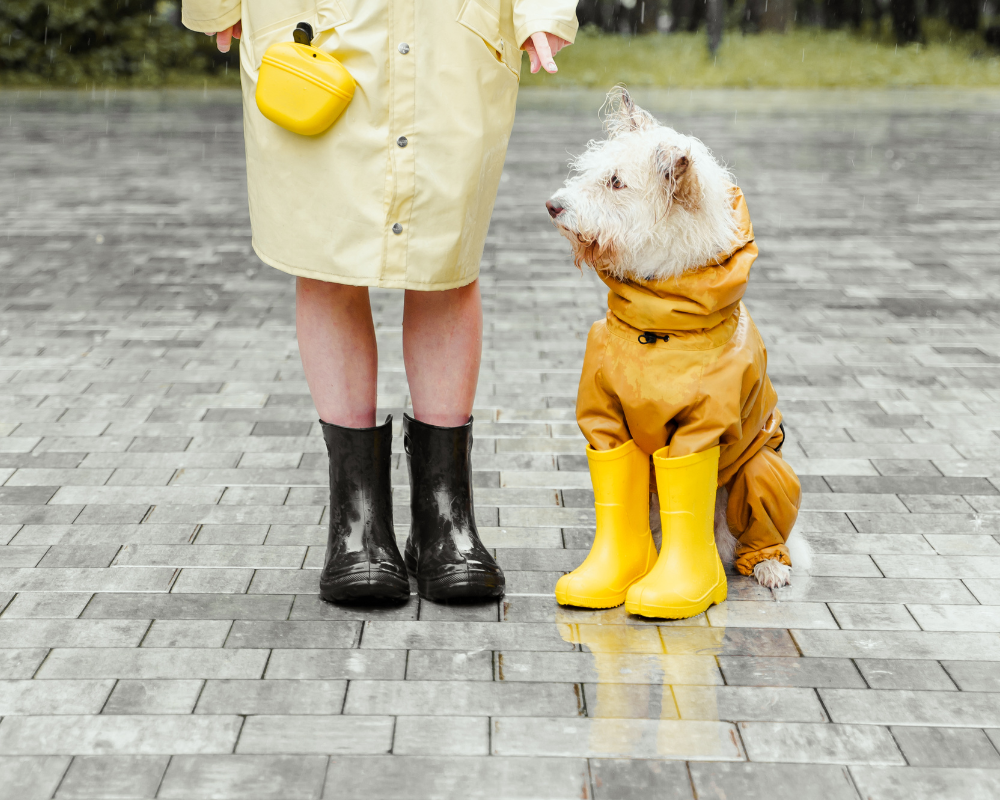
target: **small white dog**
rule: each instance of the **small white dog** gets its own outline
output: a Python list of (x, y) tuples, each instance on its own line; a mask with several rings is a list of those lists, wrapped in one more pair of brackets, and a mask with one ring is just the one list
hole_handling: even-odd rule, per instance
[(800, 503), (800, 482), (779, 453), (785, 438), (776, 394), (766, 374), (766, 351), (760, 336), (741, 300), (757, 250), (745, 202), (730, 172), (717, 161), (702, 142), (658, 123), (650, 114), (635, 105), (623, 87), (609, 93), (605, 117), (607, 139), (590, 142), (585, 152), (572, 162), (573, 176), (545, 203), (555, 226), (572, 243), (576, 266), (590, 265), (610, 288), (608, 319), (595, 324), (589, 336), (577, 404), (577, 419), (594, 450), (611, 450), (632, 439), (647, 454), (669, 445), (671, 455), (700, 452), (721, 444), (716, 523), (717, 547), (723, 559), (769, 588), (790, 583), (791, 556), (786, 544)]

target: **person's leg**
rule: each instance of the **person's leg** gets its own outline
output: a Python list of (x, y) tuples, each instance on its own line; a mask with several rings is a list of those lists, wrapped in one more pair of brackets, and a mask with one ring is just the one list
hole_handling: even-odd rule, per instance
[(367, 287), (354, 287), (300, 278), (297, 282), (296, 318), (299, 347), (305, 374), (320, 420), (329, 458), (330, 501), (327, 515), (329, 528), (326, 553), (319, 580), (321, 598), (332, 602), (380, 599), (404, 601), (410, 596), (406, 569), (394, 537), (390, 483), (392, 422), (375, 425), (377, 351)]
[(302, 278), (298, 278), (296, 288), (296, 325), (300, 354), (307, 383), (319, 416), (323, 421), (350, 428), (362, 428), (375, 426), (377, 386), (377, 347), (367, 287), (358, 287)]
[(407, 291), (404, 299), (403, 352), (414, 416), (404, 416), (403, 432), (411, 487), (411, 525), (405, 553), (408, 570), (415, 575), (420, 596), (431, 600), (486, 599), (502, 596), (505, 586), (503, 573), (478, 536), (473, 505), (471, 457), (472, 431), (471, 415), (478, 378), (482, 344), (482, 310), (478, 282), (463, 288), (437, 292)]
[(444, 291), (405, 291), (403, 322), (403, 353), (414, 418), (428, 424), (446, 427), (460, 426), (467, 423), (472, 412), (481, 361), (483, 320), (478, 280), (466, 286)]

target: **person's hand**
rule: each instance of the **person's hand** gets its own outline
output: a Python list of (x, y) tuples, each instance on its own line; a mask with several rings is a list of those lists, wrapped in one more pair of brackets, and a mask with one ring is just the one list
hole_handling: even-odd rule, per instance
[(551, 33), (535, 32), (523, 45), (529, 56), (531, 74), (537, 73), (542, 66), (548, 73), (554, 73), (558, 71), (553, 57), (563, 48), (571, 43)]
[(238, 20), (235, 24), (224, 30), (217, 33), (211, 32), (207, 33), (208, 36), (216, 36), (218, 50), (223, 53), (227, 53), (230, 49), (232, 40), (241, 38), (242, 32), (242, 22)]

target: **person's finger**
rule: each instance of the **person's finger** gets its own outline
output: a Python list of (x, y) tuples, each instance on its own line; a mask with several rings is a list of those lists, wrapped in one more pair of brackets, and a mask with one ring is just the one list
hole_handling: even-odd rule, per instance
[(540, 32), (531, 35), (531, 39), (534, 44), (540, 64), (548, 73), (554, 73), (558, 71), (549, 46), (547, 34)]
[(548, 34), (547, 37), (551, 52), (553, 57), (565, 47), (569, 45), (568, 41), (552, 34)]
[(242, 25), (241, 21), (237, 21), (234, 25), (232, 30), (232, 34), (233, 38), (240, 39), (242, 36)]
[(225, 53), (229, 51), (231, 43), (233, 30), (232, 26), (223, 31), (220, 31), (217, 35), (217, 47), (220, 52)]
[(210, 37), (214, 37), (216, 34), (216, 32), (206, 32), (205, 35)]
[(537, 73), (540, 67), (540, 64), (533, 41), (529, 38), (525, 43), (525, 49), (529, 56), (529, 62), (530, 72), (533, 74)]

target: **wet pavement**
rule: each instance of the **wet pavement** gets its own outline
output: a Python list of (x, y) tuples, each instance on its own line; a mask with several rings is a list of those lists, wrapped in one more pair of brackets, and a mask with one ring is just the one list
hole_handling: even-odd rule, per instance
[[(673, 624), (555, 606), (555, 578), (580, 563), (593, 534), (592, 496), (573, 406), (586, 332), (605, 307), (599, 282), (573, 268), (566, 243), (551, 230), (542, 203), (564, 177), (566, 157), (597, 132), (597, 94), (524, 94), (484, 260), (485, 352), (476, 412), (474, 461), (480, 530), (507, 573), (509, 594), (499, 605), (445, 606), (416, 600), (397, 610), (342, 608), (320, 603), (315, 590), (325, 537), (325, 453), (294, 343), (292, 279), (257, 262), (250, 250), (238, 96), (221, 94), (0, 96), (0, 546), (0, 798), (407, 798), (769, 798), (989, 798), (1000, 796), (1000, 177), (1000, 95), (993, 93), (684, 93), (636, 94), (666, 121), (705, 140), (735, 171), (746, 194), (761, 251), (746, 302), (765, 338), (789, 438), (783, 452), (801, 474), (806, 494), (796, 532), (811, 553), (788, 587), (773, 592), (732, 575), (728, 602), (697, 618)], [(407, 534), (408, 494), (398, 426), (408, 398), (400, 351), (401, 295), (375, 292), (381, 354), (379, 404), (396, 423), (394, 474), (397, 534)]]

